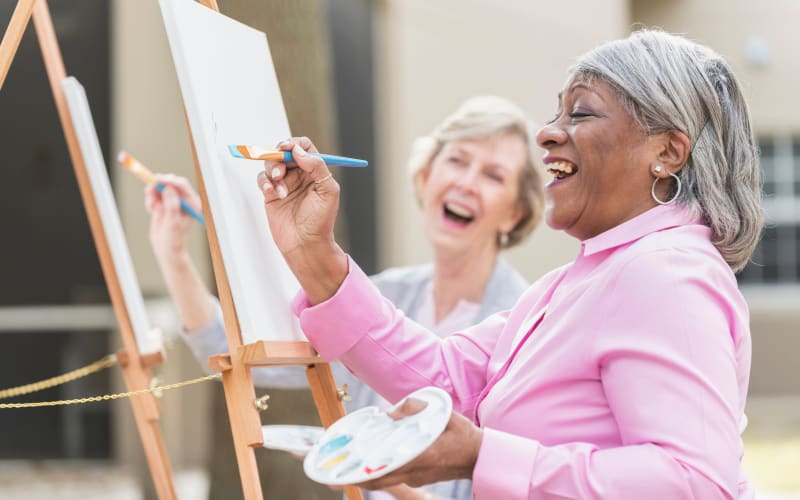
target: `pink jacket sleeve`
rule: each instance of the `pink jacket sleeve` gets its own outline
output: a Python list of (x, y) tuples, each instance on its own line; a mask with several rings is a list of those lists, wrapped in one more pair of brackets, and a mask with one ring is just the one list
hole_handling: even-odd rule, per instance
[(358, 377), (391, 402), (395, 402), (414, 390), (427, 386), (439, 386), (451, 395), (456, 410), (474, 420), (474, 405), (486, 383), (487, 364), (497, 336), (505, 323), (505, 314), (494, 315), (469, 331), (470, 335), (454, 334), (443, 340), (408, 318), (384, 298), (358, 266), (350, 260), (349, 274), (335, 295), (326, 302), (311, 307), (302, 290), (294, 301), (294, 309), (308, 338), (325, 360), (339, 359)]

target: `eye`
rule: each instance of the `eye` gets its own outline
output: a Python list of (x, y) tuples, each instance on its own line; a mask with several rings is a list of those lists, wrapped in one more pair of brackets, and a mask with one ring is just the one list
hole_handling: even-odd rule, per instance
[(570, 118), (574, 120), (594, 116), (593, 114), (578, 110), (574, 111), (569, 114)]
[(455, 156), (449, 156), (447, 159), (448, 163), (458, 166), (462, 166), (466, 164), (466, 161), (459, 157)]
[(494, 171), (488, 171), (485, 173), (486, 177), (495, 182), (499, 183), (503, 183), (504, 181), (504, 177), (501, 173)]

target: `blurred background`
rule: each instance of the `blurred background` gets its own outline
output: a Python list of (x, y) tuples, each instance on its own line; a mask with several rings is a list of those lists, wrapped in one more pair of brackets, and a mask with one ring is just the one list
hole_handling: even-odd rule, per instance
[[(744, 85), (760, 146), (768, 227), (752, 262), (738, 277), (750, 307), (754, 349), (744, 463), (762, 499), (800, 499), (800, 324), (800, 107), (798, 103), (800, 2), (792, 0), (614, 0), (573, 2), (444, 0), (219, 0), (221, 12), (267, 33), (293, 133), (312, 137), (322, 151), (369, 159), (371, 168), (337, 173), (344, 190), (339, 238), (367, 272), (425, 261), (429, 256), (405, 166), (412, 139), (427, 132), (469, 95), (492, 93), (511, 98), (539, 123), (551, 118), (568, 68), (578, 55), (607, 40), (623, 37), (638, 26), (658, 26), (706, 44), (728, 58)], [(5, 161), (0, 189), (0, 277), (0, 389), (49, 377), (88, 363), (119, 348), (119, 336), (32, 27), (25, 35), (0, 96), (0, 143)], [(149, 246), (142, 184), (111, 161), (123, 147), (154, 170), (195, 178), (181, 97), (157, 1), (153, 0), (73, 0), (49, 5), (67, 68), (86, 87), (126, 234), (151, 319), (171, 339), (180, 327)], [(0, 498), (155, 498), (127, 400), (67, 407), (0, 411)], [(241, 497), (220, 384), (211, 382), (167, 393), (162, 400), (162, 429), (181, 498), (236, 498)], [(530, 281), (575, 257), (577, 242), (542, 225), (527, 243), (505, 255)], [(266, 498), (338, 498), (303, 479), (300, 463), (260, 450)], [(273, 398), (264, 423), (313, 423), (316, 419), (310, 397), (303, 392), (269, 391)], [(31, 396), (28, 400), (62, 399), (124, 390), (118, 368)], [(170, 345), (167, 362), (155, 370), (168, 383), (201, 375), (201, 369), (180, 341)], [(196, 228), (191, 248), (211, 287), (214, 283), (204, 231)], [(0, 19), (5, 27), (16, 1), (0, 1)]]

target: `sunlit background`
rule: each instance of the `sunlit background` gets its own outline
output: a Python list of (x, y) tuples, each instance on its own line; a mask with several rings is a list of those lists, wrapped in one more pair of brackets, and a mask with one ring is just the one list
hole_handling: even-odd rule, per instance
[[(744, 84), (760, 146), (768, 225), (756, 255), (738, 279), (750, 306), (754, 349), (744, 463), (763, 500), (800, 498), (800, 190), (800, 109), (797, 84), (800, 80), (800, 2), (792, 0), (580, 0), (575, 2), (444, 0), (218, 0), (222, 13), (267, 32), (293, 133), (311, 136), (323, 151), (370, 159), (370, 169), (337, 174), (344, 188), (340, 238), (367, 271), (425, 261), (430, 256), (404, 165), (410, 145), (469, 95), (492, 93), (513, 99), (539, 124), (552, 116), (567, 69), (577, 56), (604, 41), (625, 36), (637, 26), (659, 26), (706, 44), (726, 56)], [(84, 365), (120, 347), (118, 333), (33, 31), (28, 29), (0, 96), (0, 140), (4, 161), (0, 186), (0, 277), (0, 389), (48, 377)], [(68, 73), (77, 76), (86, 87), (126, 233), (152, 322), (173, 339), (179, 326), (148, 244), (142, 184), (110, 161), (124, 147), (154, 170), (195, 177), (176, 76), (156, 0), (71, 0), (50, 5)], [(155, 498), (127, 401), (52, 409), (0, 410), (0, 498)], [(167, 393), (162, 400), (162, 429), (181, 498), (204, 498), (212, 472), (228, 479), (210, 492), (213, 498), (241, 497), (219, 383), (210, 383)], [(530, 241), (506, 256), (531, 281), (576, 256), (577, 242), (541, 226)], [(259, 452), (266, 498), (341, 498), (337, 495), (305, 484), (299, 464), (267, 452)], [(27, 400), (61, 399), (125, 390), (116, 369), (31, 396)], [(277, 391), (263, 422), (307, 423), (316, 420), (309, 395)], [(167, 362), (156, 368), (161, 381), (172, 382), (201, 375), (200, 367), (179, 341), (170, 345)], [(214, 283), (204, 231), (194, 230), (191, 249), (209, 284)], [(0, 21), (5, 27), (16, 1), (0, 1)]]

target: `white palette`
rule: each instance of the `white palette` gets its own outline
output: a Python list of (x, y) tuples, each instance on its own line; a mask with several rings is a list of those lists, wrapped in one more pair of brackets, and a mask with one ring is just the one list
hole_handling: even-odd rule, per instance
[(376, 407), (367, 407), (347, 415), (332, 425), (305, 457), (304, 470), (307, 476), (317, 482), (332, 485), (356, 484), (383, 476), (401, 467), (415, 458), (431, 445), (445, 429), (452, 412), (452, 402), (450, 396), (442, 390), (434, 387), (426, 387), (406, 396), (424, 401), (428, 404), (421, 412), (395, 421)]

